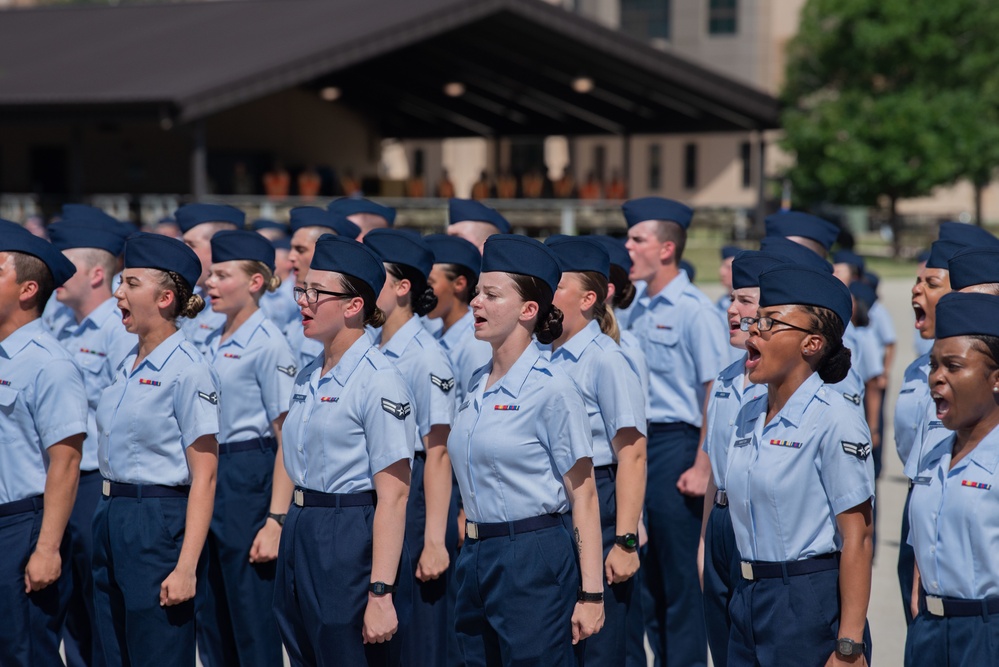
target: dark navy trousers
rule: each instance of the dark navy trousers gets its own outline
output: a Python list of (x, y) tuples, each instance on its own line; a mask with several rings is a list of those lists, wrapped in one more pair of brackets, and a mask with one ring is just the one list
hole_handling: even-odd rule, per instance
[[(609, 586), (604, 579), (604, 598), (605, 620), (603, 628), (595, 635), (585, 641), (585, 664), (589, 667), (625, 667), (627, 659), (628, 621), (628, 610), (637, 603), (638, 597), (635, 591), (635, 577), (627, 581)], [(615, 475), (598, 474), (596, 480), (600, 509), (603, 546), (603, 554), (605, 559), (615, 544), (617, 511)]]
[[(413, 604), (404, 598), (402, 589), (394, 598), (399, 622), (399, 632), (390, 642), (363, 645), (362, 633), (364, 612), (367, 604), (371, 570), (373, 506), (336, 508), (314, 507), (301, 508), (292, 504), (282, 533), (276, 577), (274, 603), (279, 630), (292, 664), (296, 667), (395, 667), (400, 661), (402, 644), (409, 620), (407, 615)], [(404, 545), (401, 563), (406, 564), (410, 558)]]
[(645, 505), (649, 534), (648, 550), (642, 566), (647, 595), (643, 603), (646, 616), (646, 632), (655, 657), (655, 664), (665, 667), (704, 667), (707, 663), (707, 642), (703, 618), (703, 600), (698, 577), (696, 560), (702, 520), (703, 497), (692, 498), (681, 494), (676, 487), (679, 477), (694, 464), (698, 448), (699, 429), (689, 424), (654, 424), (650, 425), (648, 443), (648, 477)]
[(101, 474), (96, 471), (81, 471), (76, 499), (67, 527), (69, 543), (70, 571), (68, 581), (69, 585), (65, 587), (66, 603), (66, 617), (62, 635), (68, 667), (101, 667), (106, 664), (94, 620), (94, 595), (92, 558), (93, 554), (93, 519), (101, 494)]
[(282, 647), (273, 608), (276, 561), (254, 564), (249, 562), (249, 553), (256, 534), (266, 521), (270, 507), (275, 451), (265, 439), (260, 448), (220, 455), (214, 510), (206, 547), (208, 551), (207, 590), (197, 609), (199, 651), (202, 662), (208, 667), (268, 667), (282, 663)]
[(187, 505), (187, 498), (153, 498), (101, 497), (93, 522), (95, 609), (96, 623), (107, 664), (113, 667), (194, 667), (196, 647), (195, 601), (204, 594), (206, 557), (202, 557), (197, 571), (198, 593), (194, 599), (174, 606), (161, 607), (159, 601), (161, 584), (175, 568), (184, 537)]
[(909, 522), (909, 507), (912, 491), (910, 486), (904, 506), (902, 518), (897, 571), (906, 623), (911, 626), (912, 622), (911, 604), (914, 574), (915, 557), (913, 547), (907, 543), (910, 529)]
[(704, 619), (709, 647), (715, 667), (728, 667), (727, 655), (731, 623), (729, 613), (729, 607), (735, 585), (740, 576), (740, 560), (728, 507), (714, 505), (709, 514), (705, 535), (703, 579)]
[[(835, 569), (806, 575), (748, 581), (740, 578), (736, 586), (730, 607), (732, 625), (728, 654), (728, 667), (823, 667), (835, 649), (839, 625), (839, 570)], [(869, 665), (871, 658), (871, 641), (869, 627), (865, 625), (863, 641), (866, 645), (865, 655)]]
[(449, 569), (436, 580), (421, 583), (414, 577), (424, 543), (426, 515), (426, 501), (424, 487), (426, 458), (419, 454), (413, 459), (410, 493), (407, 505), (406, 530), (405, 539), (411, 559), (399, 582), (401, 587), (410, 589), (404, 594), (414, 602), (411, 614), (411, 624), (403, 639), (403, 651), (402, 664), (406, 667), (447, 667), (449, 660), (449, 641), (454, 635), (453, 605), (449, 605), (449, 585), (457, 553), (457, 506), (456, 485), (452, 486), (451, 502), (448, 513), (445, 543), (450, 559)]
[(999, 664), (999, 615), (959, 617), (935, 617), (923, 611), (913, 621), (908, 630), (905, 648), (904, 667), (979, 667)]
[(40, 497), (36, 509), (0, 518), (0, 619), (0, 665), (15, 667), (34, 667), (38, 665), (57, 665), (63, 663), (59, 653), (60, 635), (65, 613), (63, 587), (67, 585), (69, 574), (69, 560), (68, 539), (64, 539), (61, 551), (63, 566), (62, 574), (56, 582), (37, 592), (25, 594), (24, 571), (37, 542), (43, 516)]
[(532, 532), (480, 540), (466, 539), (457, 561), (456, 631), (465, 663), (469, 667), (574, 667), (579, 658), (576, 648), (572, 646), (571, 620), (580, 584), (579, 567), (571, 536), (570, 520), (566, 515), (562, 524)]

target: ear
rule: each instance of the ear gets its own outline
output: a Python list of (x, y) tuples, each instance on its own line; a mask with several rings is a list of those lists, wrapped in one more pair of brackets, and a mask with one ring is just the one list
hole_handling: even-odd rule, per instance
[(172, 290), (164, 289), (160, 291), (160, 292), (156, 300), (157, 306), (160, 310), (167, 310), (172, 308), (176, 301), (176, 295)]
[(343, 310), (344, 317), (349, 319), (358, 315), (363, 315), (364, 305), (364, 300), (360, 297), (352, 297), (346, 304)]
[[(32, 280), (28, 280), (19, 284), (19, 292), (18, 294), (19, 302), (22, 306), (26, 306), (30, 302), (35, 299), (38, 292), (39, 286), (37, 282)], [(46, 304), (42, 303), (37, 305), (39, 309), (44, 308)]]
[(524, 322), (534, 319), (538, 316), (539, 310), (539, 304), (534, 301), (525, 301), (522, 306), (519, 321)]
[(822, 353), (822, 352), (828, 344), (822, 336), (817, 334), (808, 334), (803, 340), (801, 344), (801, 354), (806, 357), (811, 357)]
[(989, 383), (992, 388), (993, 396), (999, 401), (999, 369), (995, 369), (989, 373)]
[(264, 289), (264, 279), (262, 274), (258, 273), (255, 273), (250, 276), (249, 288), (251, 293), (258, 293)]
[(407, 279), (401, 279), (395, 284), (394, 288), (395, 294), (397, 298), (402, 298), (407, 296), (410, 292), (412, 287), (411, 282)]
[(103, 266), (96, 264), (90, 269), (89, 280), (91, 288), (96, 288), (102, 285), (105, 279), (105, 272)]
[(455, 294), (459, 294), (463, 292), (466, 288), (468, 284), (467, 278), (463, 275), (458, 275), (453, 282), (453, 290)]
[(608, 295), (607, 300), (609, 303), (613, 303), (616, 293), (616, 289), (613, 282), (608, 281), (607, 290)]
[(664, 241), (660, 251), (660, 259), (664, 264), (673, 263), (679, 263), (674, 261), (675, 260), (676, 246), (675, 242), (671, 241)]
[(583, 293), (581, 300), (581, 309), (585, 311), (589, 310), (595, 306), (597, 302), (597, 294), (593, 291), (587, 291)]

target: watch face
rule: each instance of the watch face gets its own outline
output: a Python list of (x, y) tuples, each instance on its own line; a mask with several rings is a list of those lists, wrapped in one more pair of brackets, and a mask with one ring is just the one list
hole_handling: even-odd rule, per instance
[(844, 656), (848, 656), (853, 655), (855, 648), (855, 644), (852, 640), (848, 639), (839, 639), (838, 642), (837, 652)]

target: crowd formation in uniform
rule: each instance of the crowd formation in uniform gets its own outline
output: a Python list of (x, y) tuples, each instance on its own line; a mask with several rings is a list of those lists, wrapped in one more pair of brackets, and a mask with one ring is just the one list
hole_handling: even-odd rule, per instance
[[(771, 215), (760, 250), (722, 249), (723, 299), (712, 304), (680, 266), (693, 211), (679, 202), (649, 196), (622, 205), (628, 238), (514, 235), (503, 216), (478, 201), (451, 199), (446, 235), (394, 228), (394, 210), (354, 197), (290, 211), (290, 239), (245, 229), (244, 213), (227, 205), (187, 204), (175, 212), (183, 240), (138, 231), (87, 205), (67, 205), (44, 241), (13, 222), (0, 221), (0, 588), (6, 623), (0, 624), (0, 665), (56, 665), (106, 665), (250, 666), (297, 665), (486, 666), (646, 666), (646, 641), (657, 665), (693, 667), (716, 666), (870, 665), (872, 641), (866, 618), (871, 588), (875, 499), (886, 373), (896, 339), (862, 257), (843, 249), (828, 258), (839, 229), (823, 219), (797, 211)], [(999, 434), (999, 240), (976, 226), (944, 222), (912, 290), (917, 332), (931, 347), (907, 368), (895, 412), (895, 442), (910, 482), (899, 566), (900, 590), (909, 625), (905, 665), (992, 665), (999, 657), (998, 484)]]

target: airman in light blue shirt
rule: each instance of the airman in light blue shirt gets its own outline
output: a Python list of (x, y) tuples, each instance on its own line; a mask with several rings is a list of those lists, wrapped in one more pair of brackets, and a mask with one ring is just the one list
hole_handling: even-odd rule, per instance
[(710, 457), (713, 478), (718, 489), (723, 491), (727, 489), (726, 480), (728, 452), (739, 412), (743, 404), (766, 393), (766, 385), (756, 385), (749, 381), (745, 374), (745, 353), (742, 358), (721, 371), (713, 384), (707, 407), (707, 426), (703, 449)]
[(474, 318), (470, 310), (446, 331), (442, 330), (438, 340), (448, 356), (454, 372), (456, 391), (456, 399), (459, 403), (465, 399), (468, 385), (475, 371), (487, 364), (491, 357), (491, 349), (487, 343), (475, 339), (473, 326)]

